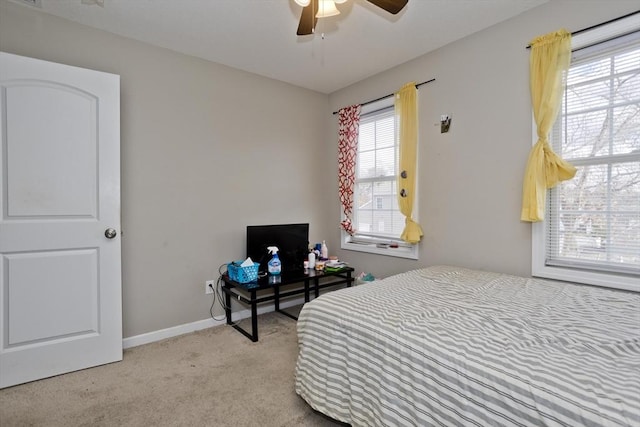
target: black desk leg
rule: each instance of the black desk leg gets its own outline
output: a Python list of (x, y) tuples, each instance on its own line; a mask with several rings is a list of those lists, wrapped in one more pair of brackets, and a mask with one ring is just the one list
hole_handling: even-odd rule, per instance
[(232, 316), (231, 305), (230, 290), (225, 286), (225, 292), (224, 290), (225, 298), (225, 305), (226, 323), (229, 325), (233, 324), (232, 323)]
[(353, 279), (351, 275), (351, 271), (348, 271), (347, 274), (347, 287), (351, 287), (353, 280)]
[(318, 298), (319, 296), (319, 280), (316, 276), (316, 278), (314, 278), (315, 296), (315, 298)]
[(231, 306), (230, 287), (225, 294), (227, 324), (231, 326), (251, 340), (253, 342), (258, 342), (258, 336), (257, 313), (256, 290), (254, 289), (250, 290), (250, 300), (247, 299), (237, 294), (238, 300), (251, 305), (251, 333), (242, 328), (238, 323), (233, 323), (231, 318), (232, 314)]
[(254, 343), (258, 341), (258, 336), (257, 313), (256, 290), (252, 288), (251, 292), (251, 313), (252, 331), (252, 335), (251, 339)]
[(310, 297), (309, 294), (309, 280), (308, 278), (304, 280), (304, 291), (305, 303), (309, 302)]

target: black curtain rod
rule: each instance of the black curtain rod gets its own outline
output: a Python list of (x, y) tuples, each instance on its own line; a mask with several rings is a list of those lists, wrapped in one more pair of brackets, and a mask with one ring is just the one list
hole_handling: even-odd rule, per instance
[[(598, 24), (593, 25), (589, 27), (578, 30), (571, 33), (572, 37), (579, 34), (611, 23), (624, 19), (637, 14), (640, 13), (640, 11), (635, 11), (637, 12), (632, 12), (623, 16), (618, 17)], [(526, 49), (530, 49), (532, 45), (528, 45), (527, 44)]]
[[(365, 102), (364, 102), (359, 105), (367, 105), (387, 98), (395, 95), (395, 93), (393, 93)], [(429, 83), (434, 82), (435, 78), (416, 84), (415, 87), (418, 88), (423, 85)], [(338, 111), (335, 111), (331, 114), (335, 115), (338, 114)]]

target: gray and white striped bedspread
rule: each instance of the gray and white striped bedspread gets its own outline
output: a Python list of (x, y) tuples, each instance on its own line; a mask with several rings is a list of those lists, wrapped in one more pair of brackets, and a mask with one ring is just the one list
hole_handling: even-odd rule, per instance
[(296, 392), (315, 409), (335, 419), (358, 426), (640, 426), (640, 294), (558, 282), (441, 266), (412, 271), (368, 284), (328, 293), (304, 306), (297, 323), (299, 351), (295, 375)]

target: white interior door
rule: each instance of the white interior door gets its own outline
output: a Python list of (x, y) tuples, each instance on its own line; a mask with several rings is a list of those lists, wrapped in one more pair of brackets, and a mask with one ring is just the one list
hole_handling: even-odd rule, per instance
[(0, 52), (0, 387), (5, 387), (122, 359), (122, 315), (121, 296), (119, 76)]

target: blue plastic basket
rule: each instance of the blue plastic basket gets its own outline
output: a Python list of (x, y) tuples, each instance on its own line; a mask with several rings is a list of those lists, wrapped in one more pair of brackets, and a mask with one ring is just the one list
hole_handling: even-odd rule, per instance
[(234, 281), (242, 284), (254, 282), (258, 280), (259, 263), (255, 263), (251, 266), (245, 267), (241, 267), (240, 264), (244, 261), (235, 261), (227, 264), (227, 270), (229, 278)]

